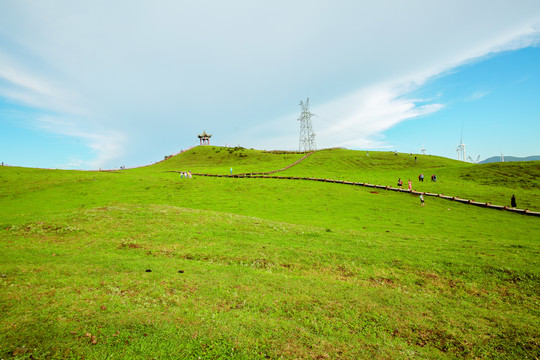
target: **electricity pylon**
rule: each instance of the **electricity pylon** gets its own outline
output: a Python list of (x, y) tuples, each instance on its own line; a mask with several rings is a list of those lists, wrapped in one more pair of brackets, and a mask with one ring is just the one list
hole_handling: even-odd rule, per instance
[(312, 151), (316, 150), (315, 138), (315, 134), (312, 128), (311, 117), (315, 115), (309, 112), (309, 99), (308, 97), (305, 103), (301, 101), (299, 105), (301, 106), (302, 112), (298, 120), (300, 123), (299, 152), (307, 151)]

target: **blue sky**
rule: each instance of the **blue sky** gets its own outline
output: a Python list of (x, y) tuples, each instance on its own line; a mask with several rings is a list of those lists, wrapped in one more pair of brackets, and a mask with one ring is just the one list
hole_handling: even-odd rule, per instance
[(540, 155), (540, 105), (540, 2), (536, 0), (435, 2), (426, 0), (396, 1), (237, 1), (106, 1), (78, 2), (59, 0), (43, 2), (24, 0), (0, 0), (0, 161), (10, 165), (55, 168), (91, 169), (146, 165), (199, 143), (196, 136), (204, 130), (212, 134), (212, 144), (288, 150), (298, 149), (300, 102), (309, 96), (318, 148), (345, 147), (352, 149), (391, 150), (419, 153), (423, 145), (432, 154), (454, 158), (462, 134), (468, 156), (485, 158), (502, 153), (515, 156)]
[[(411, 98), (432, 99), (445, 106), (431, 115), (401, 123), (385, 132), (387, 142), (401, 145), (417, 152), (424, 145), (428, 153), (441, 154), (448, 157), (457, 158), (455, 150), (462, 135), (467, 155), (476, 160), (479, 155), (481, 159), (501, 154), (517, 156), (540, 155), (540, 102), (538, 101), (540, 93), (540, 47), (528, 47), (522, 49), (494, 54), (454, 69), (450, 73), (434, 79), (406, 96)], [(408, 135), (408, 140), (403, 139)]]

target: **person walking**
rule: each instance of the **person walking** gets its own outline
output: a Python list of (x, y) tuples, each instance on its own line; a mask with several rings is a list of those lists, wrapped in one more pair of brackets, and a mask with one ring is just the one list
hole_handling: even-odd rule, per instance
[(412, 183), (410, 179), (408, 181), (408, 189), (411, 190), (412, 190)]
[(421, 207), (422, 206), (424, 206), (425, 205), (424, 200), (423, 194), (420, 194)]
[(511, 200), (511, 207), (513, 208), (517, 207), (515, 196), (516, 195), (512, 195)]

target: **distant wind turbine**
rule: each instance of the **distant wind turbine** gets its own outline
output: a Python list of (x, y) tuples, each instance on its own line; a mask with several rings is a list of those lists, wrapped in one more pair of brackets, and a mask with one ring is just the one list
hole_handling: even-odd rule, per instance
[(469, 156), (468, 155), (469, 162), (476, 164), (479, 162), (480, 156), (479, 154), (478, 157), (475, 159), (477, 160), (475, 160)]
[(421, 149), (420, 149), (423, 155), (425, 155), (425, 154), (427, 150), (428, 149), (425, 149), (424, 143)]
[(458, 147), (456, 148), (458, 161), (459, 160), (464, 161), (466, 161), (465, 148), (465, 144), (463, 144), (462, 137), (462, 132), (461, 134), (460, 143)]

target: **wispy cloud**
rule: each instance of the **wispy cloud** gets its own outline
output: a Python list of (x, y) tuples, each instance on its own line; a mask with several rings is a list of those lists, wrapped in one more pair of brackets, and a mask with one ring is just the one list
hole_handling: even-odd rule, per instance
[(0, 96), (16, 101), (28, 106), (38, 108), (71, 113), (74, 114), (88, 114), (88, 110), (80, 105), (80, 98), (75, 92), (67, 90), (63, 84), (56, 83), (52, 80), (47, 78), (46, 74), (40, 73), (26, 67), (18, 63), (18, 60), (0, 53)]
[[(32, 110), (25, 115), (9, 116), (13, 119), (16, 118), (21, 125), (54, 134), (79, 140), (88, 147), (93, 154), (93, 160), (83, 161), (75, 157), (67, 164), (62, 164), (63, 167), (90, 168), (97, 168), (106, 166), (119, 157), (125, 154), (124, 147), (126, 140), (126, 136), (106, 127), (99, 129), (99, 121), (89, 120), (92, 116), (90, 111), (80, 105), (80, 97), (73, 93), (53, 84), (42, 75), (35, 74), (33, 70), (24, 68), (20, 65), (16, 65), (14, 60), (4, 55), (0, 57), (0, 96), (19, 103)], [(42, 115), (46, 112), (50, 115)]]
[(367, 137), (378, 135), (388, 129), (403, 121), (432, 113), (441, 109), (444, 105), (435, 103), (423, 105), (418, 105), (414, 99), (408, 99), (403, 96), (408, 93), (401, 93), (400, 87), (388, 85), (382, 85), (363, 89), (346, 97), (331, 102), (315, 108), (314, 111), (323, 114), (337, 114), (341, 113), (346, 116), (339, 120), (338, 124), (323, 128), (321, 132), (321, 137), (329, 136), (331, 142), (336, 141), (335, 135), (343, 132), (343, 128), (348, 129), (355, 129), (358, 134), (363, 134)]
[(478, 91), (474, 91), (470, 96), (465, 99), (467, 101), (475, 101), (480, 99), (484, 97), (490, 93), (492, 91), (484, 90), (476, 90)]
[[(85, 143), (94, 155), (92, 160), (88, 161), (77, 160), (70, 162), (70, 165), (77, 165), (82, 168), (95, 169), (108, 166), (116, 160), (124, 155), (124, 149), (126, 141), (126, 136), (119, 132), (108, 129), (98, 132), (83, 128), (80, 122), (58, 117), (47, 115), (43, 115), (35, 118), (35, 126), (40, 129), (50, 133), (78, 139)], [(79, 159), (76, 157), (70, 157), (73, 159)]]
[(16, 86), (26, 89), (26, 90), (46, 96), (55, 96), (55, 95), (51, 87), (47, 84), (35, 78), (28, 74), (28, 72), (24, 71), (17, 70), (6, 63), (5, 58), (3, 62), (1, 57), (0, 58), (2, 65), (0, 68), (0, 77)]

